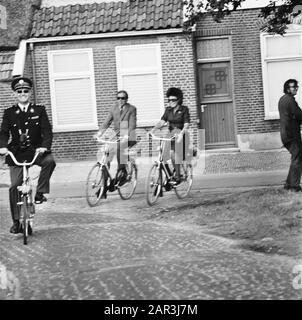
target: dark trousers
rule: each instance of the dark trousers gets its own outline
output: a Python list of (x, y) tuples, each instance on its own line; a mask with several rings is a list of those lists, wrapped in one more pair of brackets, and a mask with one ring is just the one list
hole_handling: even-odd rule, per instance
[(285, 145), (285, 146), (290, 153), (291, 155), (291, 162), (288, 174), (286, 181), (286, 186), (291, 187), (296, 187), (300, 186), (302, 170), (302, 143), (299, 141), (293, 141), (289, 143)]
[[(17, 189), (18, 186), (22, 185), (23, 179), (23, 171), (22, 167), (14, 166), (10, 166), (10, 172), (11, 186), (9, 190), (9, 197), (11, 213), (13, 220), (18, 220), (20, 213), (19, 207), (17, 203), (19, 199), (19, 192)], [(49, 193), (49, 182), (52, 174), (55, 168), (56, 164), (52, 155), (51, 154), (39, 155), (35, 163), (35, 165), (41, 166), (41, 171), (39, 177), (37, 188), (37, 192), (45, 193)]]
[[(170, 157), (175, 170), (176, 178), (179, 179), (180, 177), (181, 172), (181, 168), (180, 167), (183, 161), (183, 160), (187, 160), (188, 156), (187, 158), (189, 148), (190, 140), (189, 134), (184, 134), (183, 139), (179, 142), (173, 140), (170, 142), (166, 142), (164, 146), (164, 159), (165, 163)], [(181, 130), (176, 130), (171, 132), (171, 136), (175, 133), (177, 133)]]
[(128, 160), (128, 154), (125, 154), (125, 150), (134, 146), (137, 142), (135, 141), (126, 141), (122, 143), (118, 142), (117, 145), (117, 157), (118, 169), (126, 168), (125, 167), (125, 166)]

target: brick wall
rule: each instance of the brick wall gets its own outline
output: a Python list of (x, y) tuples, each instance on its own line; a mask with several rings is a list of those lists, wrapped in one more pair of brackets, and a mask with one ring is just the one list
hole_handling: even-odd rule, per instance
[[(3, 113), (5, 109), (11, 106), (15, 103), (15, 100), (13, 92), (11, 89), (11, 81), (0, 81), (0, 124), (2, 121)], [(25, 65), (24, 76), (31, 78), (32, 78), (32, 74), (31, 59), (29, 54), (27, 54), (26, 61)]]
[[(115, 103), (115, 97), (117, 89), (117, 84), (115, 50), (115, 46), (155, 43), (160, 43), (162, 52), (162, 68), (164, 93), (171, 86), (177, 86), (183, 89), (184, 93), (184, 104), (189, 106), (192, 120), (192, 134), (196, 137), (196, 125), (194, 121), (196, 118), (196, 101), (195, 84), (192, 42), (190, 38), (182, 35), (164, 35), (160, 36), (155, 36), (128, 38), (102, 39), (71, 41), (35, 44), (35, 49), (36, 81), (37, 103), (45, 104), (50, 120), (52, 120), (47, 56), (47, 52), (51, 50), (87, 48), (92, 48), (94, 61), (97, 113), (99, 126), (104, 120), (108, 111)], [(54, 152), (57, 159), (74, 159), (74, 160), (95, 158), (97, 148), (96, 143), (92, 140), (92, 136), (96, 131), (82, 131), (80, 132), (73, 132), (55, 133), (53, 147)], [(146, 132), (151, 128), (138, 128), (137, 133), (141, 141), (136, 148), (139, 155), (146, 156), (151, 153), (155, 154), (155, 146), (150, 143), (146, 136)], [(131, 104), (131, 96), (129, 101)]]
[(13, 96), (10, 85), (10, 82), (0, 82), (0, 118), (2, 121), (3, 112), (5, 108), (13, 104), (14, 101)]
[[(237, 134), (261, 133), (279, 131), (279, 120), (264, 120), (264, 105), (261, 62), (260, 41), (260, 34), (259, 29), (260, 21), (258, 17), (259, 9), (252, 9), (250, 10), (239, 10), (226, 17), (221, 23), (217, 23), (212, 20), (211, 16), (204, 16), (202, 20), (197, 26), (197, 30), (208, 30), (207, 36), (225, 34), (225, 30), (230, 30), (232, 40), (233, 62), (234, 86), (235, 107), (236, 111), (237, 129)], [(281, 91), (275, 94), (282, 96)]]

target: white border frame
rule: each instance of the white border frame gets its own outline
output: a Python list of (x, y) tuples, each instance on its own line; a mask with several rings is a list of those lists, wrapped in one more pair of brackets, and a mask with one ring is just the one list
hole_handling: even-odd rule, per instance
[[(50, 86), (51, 106), (52, 110), (53, 128), (53, 132), (70, 132), (83, 131), (98, 130), (97, 108), (96, 101), (95, 82), (94, 69), (93, 56), (93, 52), (92, 48), (83, 48), (79, 49), (53, 50), (47, 52), (48, 58), (49, 82)], [(57, 117), (55, 100), (55, 80), (62, 79), (76, 79), (83, 76), (87, 77), (89, 76), (91, 84), (91, 93), (92, 109), (93, 123), (80, 124), (66, 125), (58, 125), (58, 121)], [(88, 53), (89, 65), (89, 72), (86, 72), (60, 73), (57, 74), (53, 72), (53, 56), (58, 55), (66, 55), (74, 53), (82, 53), (80, 52)]]
[[(136, 74), (140, 74), (157, 73), (159, 78), (158, 84), (159, 100), (159, 111), (160, 115), (158, 119), (139, 120), (139, 118), (137, 122), (137, 126), (141, 127), (148, 126), (152, 126), (156, 124), (159, 120), (164, 111), (164, 106), (163, 83), (162, 67), (161, 54), (161, 43), (153, 43), (151, 44), (144, 44), (134, 45), (118, 46), (115, 48), (116, 56), (116, 60), (117, 80), (118, 90), (124, 89), (122, 86), (122, 76), (125, 75)], [(157, 68), (150, 68), (126, 69), (122, 70), (121, 65), (121, 52), (124, 50), (136, 50), (142, 48), (155, 48), (156, 50)]]

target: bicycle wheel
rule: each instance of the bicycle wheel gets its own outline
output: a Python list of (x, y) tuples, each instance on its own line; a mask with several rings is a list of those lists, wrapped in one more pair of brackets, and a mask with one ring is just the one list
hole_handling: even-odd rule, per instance
[(21, 219), (21, 223), (23, 231), (23, 244), (26, 245), (27, 245), (28, 232), (29, 214), (29, 210), (27, 198), (25, 195), (22, 200), (23, 204), (21, 206), (21, 210), (20, 215)]
[(33, 223), (35, 212), (35, 206), (33, 201), (32, 192), (30, 192), (28, 200), (28, 212), (29, 216), (28, 225), (28, 234), (30, 237), (33, 233)]
[(187, 197), (191, 189), (193, 181), (193, 169), (191, 165), (186, 163), (180, 166), (181, 174), (181, 180), (180, 184), (174, 187), (174, 192), (175, 190), (176, 196), (180, 199)]
[(156, 202), (161, 191), (162, 185), (162, 179), (160, 166), (158, 164), (154, 164), (151, 168), (149, 172), (148, 177), (146, 181), (146, 189), (145, 187), (146, 197), (147, 203), (151, 206)]
[(101, 163), (96, 163), (91, 169), (87, 177), (86, 184), (86, 200), (89, 206), (93, 207), (97, 205), (99, 202), (105, 186), (105, 174), (104, 170), (100, 164)]
[(134, 162), (128, 161), (126, 168), (127, 173), (126, 182), (124, 183), (120, 186), (118, 186), (118, 192), (121, 198), (121, 199), (126, 200), (130, 199), (134, 193), (137, 183), (137, 168)]

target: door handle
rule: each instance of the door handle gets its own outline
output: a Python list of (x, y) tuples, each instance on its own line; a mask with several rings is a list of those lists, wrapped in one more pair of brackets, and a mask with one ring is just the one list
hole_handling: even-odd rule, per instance
[(204, 111), (204, 110), (207, 106), (208, 105), (201, 104), (200, 106), (202, 114)]

